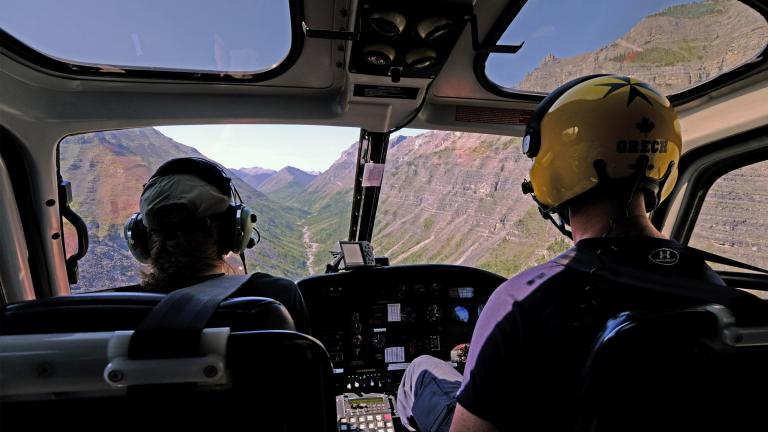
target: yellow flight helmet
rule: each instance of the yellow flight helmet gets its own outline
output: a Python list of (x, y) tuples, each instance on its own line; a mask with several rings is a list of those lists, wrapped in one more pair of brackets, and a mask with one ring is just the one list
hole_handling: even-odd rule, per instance
[(529, 181), (523, 182), (523, 193), (531, 194), (545, 217), (562, 209), (564, 203), (604, 182), (624, 179), (633, 180), (633, 188), (645, 190), (647, 211), (654, 210), (671, 192), (677, 180), (677, 167), (681, 152), (681, 131), (677, 114), (667, 98), (644, 82), (631, 77), (616, 75), (590, 75), (573, 80), (561, 86), (543, 100), (530, 119), (523, 142), (523, 152), (534, 160)]

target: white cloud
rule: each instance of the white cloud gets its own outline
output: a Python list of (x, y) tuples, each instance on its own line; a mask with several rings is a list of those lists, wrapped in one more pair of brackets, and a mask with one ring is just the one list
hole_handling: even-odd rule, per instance
[(536, 38), (555, 35), (556, 31), (554, 26), (550, 24), (551, 25), (545, 25), (539, 28), (535, 31), (533, 32), (532, 37)]

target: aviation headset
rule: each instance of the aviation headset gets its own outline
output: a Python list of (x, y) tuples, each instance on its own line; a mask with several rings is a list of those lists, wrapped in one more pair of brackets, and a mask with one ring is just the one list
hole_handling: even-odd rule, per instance
[[(251, 231), (255, 232), (260, 239), (255, 226), (257, 218), (250, 208), (245, 206), (231, 179), (226, 173), (222, 167), (217, 164), (202, 158), (189, 157), (173, 159), (161, 165), (144, 185), (144, 190), (153, 179), (174, 174), (186, 174), (194, 176), (213, 186), (223, 194), (230, 197), (231, 203), (223, 213), (214, 217), (219, 223), (219, 237), (218, 252), (222, 255), (232, 252), (241, 255), (246, 249), (254, 246), (258, 241), (251, 238)], [(137, 212), (130, 217), (124, 226), (124, 235), (130, 252), (139, 262), (148, 263), (150, 258), (149, 229), (144, 225), (142, 213)]]

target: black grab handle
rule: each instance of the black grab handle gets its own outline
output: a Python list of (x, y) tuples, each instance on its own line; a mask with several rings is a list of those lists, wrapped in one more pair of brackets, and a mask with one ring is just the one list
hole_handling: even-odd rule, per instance
[(65, 180), (60, 180), (58, 190), (61, 216), (71, 224), (76, 229), (78, 249), (74, 254), (66, 259), (65, 263), (69, 284), (76, 284), (79, 279), (79, 274), (78, 261), (82, 259), (87, 253), (89, 245), (87, 227), (83, 219), (75, 212), (71, 209), (70, 204), (72, 202), (71, 183)]

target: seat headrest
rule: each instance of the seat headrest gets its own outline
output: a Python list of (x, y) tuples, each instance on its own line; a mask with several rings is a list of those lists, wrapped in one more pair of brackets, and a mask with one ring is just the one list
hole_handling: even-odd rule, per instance
[[(148, 293), (115, 293), (109, 292), (72, 295), (16, 303), (4, 306), (0, 315), (0, 334), (4, 335), (134, 330), (146, 316), (165, 296), (164, 294)], [(208, 327), (229, 327), (234, 331), (261, 330), (296, 330), (293, 321), (285, 307), (280, 303), (272, 299), (260, 297), (234, 297), (221, 303), (208, 324)]]

